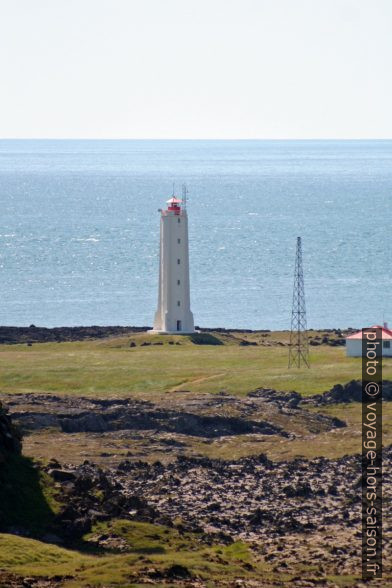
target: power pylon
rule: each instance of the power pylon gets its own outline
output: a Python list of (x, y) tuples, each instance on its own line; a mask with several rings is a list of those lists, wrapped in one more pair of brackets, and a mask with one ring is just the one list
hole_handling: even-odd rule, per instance
[(307, 327), (305, 297), (302, 258), (302, 246), (301, 237), (297, 237), (297, 242), (294, 281), (291, 322), (291, 328), (289, 352), (289, 358), (288, 367), (296, 367), (300, 368), (302, 363), (309, 368), (309, 352), (307, 332)]

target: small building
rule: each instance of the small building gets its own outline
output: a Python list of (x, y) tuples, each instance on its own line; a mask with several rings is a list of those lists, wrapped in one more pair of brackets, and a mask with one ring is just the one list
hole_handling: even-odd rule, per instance
[[(346, 338), (346, 355), (349, 357), (362, 357), (362, 329)], [(386, 323), (384, 323), (384, 326), (376, 325), (368, 328), (377, 328), (381, 330), (382, 336), (382, 351), (383, 357), (392, 357), (392, 331), (388, 327)]]

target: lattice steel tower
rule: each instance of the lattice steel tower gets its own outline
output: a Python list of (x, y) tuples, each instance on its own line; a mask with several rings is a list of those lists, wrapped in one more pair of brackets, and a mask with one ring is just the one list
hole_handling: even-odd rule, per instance
[(309, 368), (309, 355), (306, 314), (305, 297), (302, 258), (302, 248), (301, 237), (297, 237), (297, 243), (295, 267), (291, 322), (291, 328), (288, 367), (296, 367), (300, 368), (302, 364)]

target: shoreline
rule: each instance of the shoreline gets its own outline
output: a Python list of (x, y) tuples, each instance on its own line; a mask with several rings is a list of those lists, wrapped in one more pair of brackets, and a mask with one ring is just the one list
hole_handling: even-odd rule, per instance
[[(113, 336), (130, 335), (140, 333), (145, 333), (152, 328), (148, 326), (98, 326), (94, 325), (90, 326), (56, 327), (42, 327), (31, 325), (27, 327), (5, 326), (0, 326), (0, 344), (18, 344), (23, 343), (30, 344), (34, 343), (65, 342), (70, 342), (104, 338)], [(216, 327), (201, 327), (197, 326), (196, 329), (202, 332), (207, 333), (230, 334), (230, 333), (243, 334), (271, 333), (275, 332), (290, 333), (289, 329), (274, 331), (267, 329), (244, 329)], [(347, 334), (353, 331), (353, 329), (337, 329), (309, 329), (308, 331), (314, 333), (323, 333), (328, 334), (333, 333), (339, 337), (343, 337)]]

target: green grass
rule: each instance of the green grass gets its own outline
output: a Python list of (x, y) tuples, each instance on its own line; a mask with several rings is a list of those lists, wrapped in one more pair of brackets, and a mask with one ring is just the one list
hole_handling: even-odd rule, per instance
[(123, 520), (97, 526), (93, 533), (86, 536), (86, 540), (93, 538), (95, 534), (104, 532), (114, 534), (125, 541), (126, 553), (112, 553), (99, 556), (86, 554), (76, 551), (12, 535), (0, 534), (0, 569), (24, 576), (71, 576), (63, 585), (68, 588), (88, 586), (129, 586), (148, 575), (147, 570), (154, 570), (164, 576), (172, 565), (185, 566), (192, 577), (206, 579), (216, 586), (218, 580), (229, 583), (236, 578), (259, 578), (264, 574), (271, 575), (270, 566), (255, 562), (248, 546), (240, 542), (229, 545), (214, 545), (210, 546), (200, 543), (198, 536), (188, 533), (183, 534), (176, 529), (145, 523), (132, 522)]
[[(109, 552), (102, 555), (93, 555), (13, 535), (0, 534), (0, 586), (1, 582), (1, 571), (11, 572), (24, 577), (34, 576), (51, 578), (61, 576), (63, 588), (133, 587), (146, 585), (155, 573), (155, 586), (188, 585), (190, 580), (172, 585), (167, 578), (167, 571), (174, 565), (186, 566), (191, 578), (200, 580), (203, 586), (233, 586), (238, 579), (253, 581), (252, 585), (291, 586), (294, 575), (300, 575), (304, 581), (313, 578), (318, 566), (305, 564), (299, 560), (295, 567), (295, 573), (274, 570), (275, 564), (264, 563), (244, 542), (237, 542), (230, 545), (207, 545), (202, 543), (198, 535), (159, 525), (121, 520), (98, 524), (84, 541), (92, 541), (102, 533), (122, 539), (122, 553)], [(336, 575), (331, 569), (329, 578), (340, 586), (355, 586), (358, 582), (358, 577), (347, 574)], [(160, 584), (159, 573), (162, 579)]]
[(52, 521), (54, 514), (60, 507), (56, 500), (54, 486), (51, 478), (41, 471), (34, 467), (34, 463), (28, 458), (21, 456), (11, 456), (0, 468), (0, 522), (1, 528), (15, 527), (26, 533), (36, 535), (44, 531), (48, 524)]
[[(287, 347), (239, 347), (232, 336), (228, 344), (219, 346), (195, 345), (186, 337), (169, 337), (140, 335), (95, 341), (26, 345), (0, 346), (0, 391), (4, 393), (30, 392), (81, 395), (101, 397), (114, 397), (134, 395), (153, 400), (163, 394), (177, 390), (186, 390), (196, 393), (215, 393), (221, 390), (242, 396), (254, 388), (262, 386), (285, 390), (295, 390), (306, 395), (322, 392), (337, 384), (361, 377), (361, 359), (345, 357), (345, 348), (322, 346), (311, 348), (311, 369), (287, 369)], [(384, 378), (392, 378), (392, 362), (384, 359)], [(164, 345), (139, 346), (143, 342), (158, 342), (164, 340)], [(179, 341), (182, 345), (169, 345), (168, 340)], [(135, 348), (129, 348), (130, 339), (138, 344)], [(279, 334), (271, 334), (271, 337), (279, 338)]]
[(91, 562), (93, 558), (76, 553), (51, 544), (46, 544), (33, 539), (1, 533), (0, 536), (0, 569), (14, 572), (20, 574), (44, 575), (50, 569), (50, 574), (63, 573), (67, 571), (72, 567), (79, 566)]

